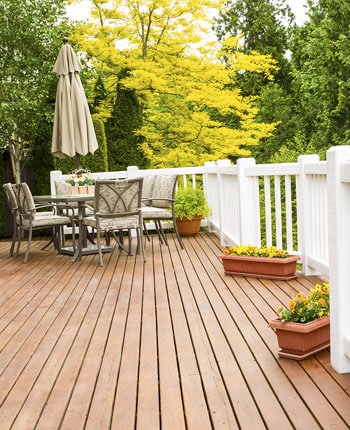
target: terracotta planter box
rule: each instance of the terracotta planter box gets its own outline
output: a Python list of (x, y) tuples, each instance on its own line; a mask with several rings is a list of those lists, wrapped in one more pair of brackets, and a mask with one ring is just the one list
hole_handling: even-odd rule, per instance
[(280, 357), (298, 360), (302, 360), (312, 355), (329, 347), (330, 343), (330, 317), (324, 317), (307, 323), (283, 322), (278, 319), (273, 320), (269, 323), (269, 327), (275, 330), (277, 336), (279, 347), (282, 349), (277, 353)]
[(79, 193), (79, 186), (77, 185), (71, 185), (69, 189), (69, 194), (74, 195), (78, 195)]
[(270, 258), (260, 257), (238, 256), (231, 256), (224, 254), (219, 255), (222, 261), (225, 273), (230, 274), (246, 276), (284, 280), (293, 279), (297, 277), (296, 270), (296, 264), (300, 257), (292, 255), (285, 258)]
[(195, 216), (192, 220), (184, 219), (176, 219), (177, 228), (180, 235), (183, 236), (190, 236), (194, 235), (198, 233), (200, 229), (202, 217), (198, 216), (196, 218)]
[(87, 194), (89, 194), (94, 195), (95, 193), (95, 185), (88, 185), (86, 186), (87, 190)]

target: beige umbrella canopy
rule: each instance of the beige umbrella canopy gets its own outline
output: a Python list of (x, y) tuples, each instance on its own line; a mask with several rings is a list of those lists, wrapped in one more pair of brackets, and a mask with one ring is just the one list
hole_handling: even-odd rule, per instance
[(89, 153), (93, 154), (98, 147), (96, 136), (91, 117), (85, 93), (80, 78), (81, 64), (72, 47), (67, 43), (68, 39), (65, 38), (57, 59), (55, 64), (53, 70), (58, 76), (58, 80), (52, 142), (52, 153), (58, 157), (76, 157), (77, 161), (77, 168), (80, 168), (80, 156), (84, 156)]

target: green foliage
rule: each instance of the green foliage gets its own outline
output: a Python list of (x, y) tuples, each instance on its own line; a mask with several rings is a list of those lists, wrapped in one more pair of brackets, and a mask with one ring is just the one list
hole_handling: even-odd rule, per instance
[(294, 76), (293, 89), (295, 93), (295, 102), (298, 113), (300, 125), (299, 130), (305, 136), (308, 141), (313, 141), (318, 151), (336, 145), (349, 144), (350, 140), (350, 59), (349, 55), (350, 43), (350, 3), (339, 0), (322, 0), (318, 1), (308, 1), (310, 8), (309, 17), (310, 21), (296, 32), (293, 42), (293, 49), (292, 63), (294, 67), (293, 76)]
[(251, 148), (252, 155), (258, 163), (273, 162), (272, 158), (276, 153), (286, 142), (294, 140), (295, 132), (297, 128), (296, 117), (293, 105), (293, 98), (289, 91), (285, 90), (279, 85), (275, 83), (270, 83), (262, 88), (259, 100), (257, 102), (259, 109), (258, 119), (264, 122), (278, 122), (278, 125), (274, 131), (272, 136), (262, 139), (259, 145)]
[(7, 149), (11, 154), (14, 170), (14, 175), (17, 181), (20, 179), (21, 162), (28, 153), (35, 138), (37, 128), (43, 117), (49, 118), (51, 114), (51, 107), (47, 102), (49, 93), (50, 81), (54, 78), (52, 69), (61, 39), (60, 32), (67, 27), (62, 18), (65, 13), (64, 1), (48, 0), (27, 1), (23, 0), (1, 0), (0, 7), (0, 97), (1, 102), (0, 121), (0, 149)]
[[(133, 155), (137, 155), (136, 164), (140, 164), (145, 158), (155, 167), (201, 164), (205, 161), (251, 155), (246, 147), (258, 144), (259, 140), (271, 135), (276, 125), (256, 121), (257, 111), (255, 101), (252, 97), (244, 97), (234, 82), (239, 71), (244, 70), (261, 74), (267, 79), (271, 79), (275, 64), (271, 57), (257, 53), (243, 54), (234, 50), (240, 40), (228, 38), (218, 46), (204, 39), (210, 28), (206, 23), (211, 21), (207, 7), (218, 8), (224, 4), (224, 0), (186, 0), (180, 3), (157, 0), (153, 2), (142, 1), (137, 3), (126, 0), (124, 9), (115, 4), (113, 8), (105, 7), (104, 2), (94, 2), (94, 13), (99, 19), (86, 25), (79, 25), (76, 37), (82, 47), (92, 58), (99, 75), (104, 77), (105, 87), (109, 90), (118, 84), (117, 104), (109, 122), (107, 133), (110, 169), (124, 168)], [(122, 39), (127, 42), (122, 49), (115, 49), (115, 41)], [(131, 71), (121, 80), (116, 78), (121, 70)], [(128, 117), (137, 111), (141, 116), (141, 121)], [(142, 156), (138, 158), (137, 146), (141, 144)], [(139, 106), (134, 105), (132, 94), (136, 95)], [(121, 91), (129, 91), (124, 100)], [(130, 139), (138, 139), (130, 144)]]
[[(119, 80), (117, 87), (116, 99), (111, 116), (106, 123), (106, 132), (108, 144), (108, 161), (110, 169), (113, 171), (125, 170), (129, 165), (136, 165), (142, 168), (146, 168), (147, 164), (143, 153), (140, 148), (143, 139), (135, 133), (142, 125), (141, 109), (138, 99), (134, 90), (125, 88)], [(129, 75), (129, 70), (125, 69), (118, 75), (120, 80)]]
[(316, 154), (317, 150), (315, 146), (312, 141), (307, 142), (304, 136), (299, 133), (297, 133), (291, 141), (287, 141), (285, 145), (282, 145), (279, 149), (271, 158), (271, 162), (274, 163), (297, 162), (300, 155), (312, 154)]
[(33, 165), (34, 181), (34, 187), (31, 191), (35, 194), (51, 194), (50, 183), (50, 171), (54, 170), (54, 166), (51, 151), (52, 123), (42, 119), (38, 125), (36, 132), (35, 138), (32, 145), (31, 158), (31, 164)]
[(246, 53), (250, 53), (256, 51), (262, 54), (270, 54), (277, 64), (277, 68), (272, 71), (275, 82), (271, 83), (265, 76), (254, 71), (244, 70), (235, 77), (235, 81), (245, 96), (258, 96), (257, 104), (259, 111), (257, 120), (263, 123), (277, 123), (278, 125), (272, 134), (261, 139), (259, 144), (250, 147), (251, 154), (260, 163), (269, 162), (271, 155), (275, 153), (278, 148), (294, 135), (295, 128), (293, 110), (293, 100), (290, 96), (291, 76), (290, 64), (286, 56), (294, 23), (294, 16), (285, 0), (276, 1), (268, 0), (231, 0), (227, 2), (227, 8), (219, 14), (215, 27), (218, 36), (221, 40), (229, 34), (236, 36), (243, 34), (243, 41), (240, 50)]
[[(235, 36), (244, 35), (241, 51), (248, 53), (256, 51), (262, 54), (269, 54), (277, 61), (279, 69), (274, 72), (276, 82), (284, 88), (288, 88), (290, 81), (290, 77), (288, 76), (290, 71), (288, 62), (285, 57), (285, 53), (289, 46), (291, 31), (294, 21), (294, 16), (289, 5), (283, 0), (276, 1), (266, 0), (229, 0), (226, 4), (225, 10), (219, 14), (215, 24), (215, 29), (219, 38), (222, 39), (229, 34)], [(268, 80), (254, 72), (239, 74), (239, 84), (245, 94), (259, 94), (262, 86), (268, 84)]]
[(308, 296), (304, 296), (300, 291), (290, 302), (288, 308), (278, 307), (277, 312), (282, 322), (291, 322), (306, 323), (321, 318), (321, 317), (330, 315), (330, 285), (326, 283), (321, 284), (316, 284), (314, 288), (311, 289)]
[(210, 215), (211, 211), (206, 200), (203, 190), (201, 188), (185, 187), (187, 188), (180, 187), (177, 191), (175, 195), (175, 199), (174, 206), (175, 217), (181, 219), (187, 219), (192, 220), (196, 216), (206, 217), (206, 216)]

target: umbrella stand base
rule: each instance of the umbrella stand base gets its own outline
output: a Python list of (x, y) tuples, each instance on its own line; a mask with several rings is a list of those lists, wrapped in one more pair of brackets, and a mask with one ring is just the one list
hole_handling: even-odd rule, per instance
[[(82, 255), (85, 255), (98, 254), (98, 249), (97, 245), (89, 245), (89, 246), (82, 248)], [(76, 254), (73, 248), (74, 247), (65, 247), (61, 249), (61, 253), (65, 255), (68, 255), (73, 256)], [(113, 247), (109, 246), (102, 246), (101, 248), (103, 253), (111, 252), (113, 251)]]

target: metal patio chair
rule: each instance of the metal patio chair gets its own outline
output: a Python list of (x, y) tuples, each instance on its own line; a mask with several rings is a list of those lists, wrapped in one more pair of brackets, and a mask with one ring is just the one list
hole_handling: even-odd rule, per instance
[[(99, 264), (103, 267), (103, 262), (101, 242), (101, 233), (105, 233), (108, 236), (113, 236), (119, 246), (131, 255), (131, 231), (136, 229), (137, 241), (137, 253), (141, 249), (144, 261), (146, 260), (143, 238), (141, 203), (142, 188), (143, 178), (133, 178), (135, 179), (109, 180), (97, 180), (95, 186), (95, 200), (94, 205), (95, 211), (93, 215), (86, 216), (79, 222), (79, 228), (90, 227), (95, 228), (97, 235), (97, 243), (99, 254)], [(128, 231), (129, 245), (128, 250), (123, 243), (123, 232)], [(80, 241), (79, 248), (81, 250), (82, 246)]]
[[(32, 194), (27, 183), (13, 184), (13, 190), (17, 201), (19, 218), (16, 257), (18, 257), (22, 236), (26, 231), (28, 234), (27, 246), (24, 258), (24, 262), (27, 262), (29, 254), (33, 231), (36, 230), (51, 229), (52, 231), (54, 244), (59, 253), (61, 249), (61, 240), (60, 233), (61, 227), (68, 225), (72, 225), (72, 239), (74, 249), (75, 247), (75, 227), (73, 219), (73, 210), (67, 205), (55, 205), (48, 202), (38, 205), (35, 204)], [(58, 215), (58, 208), (62, 209), (64, 208), (71, 211), (71, 215)], [(48, 209), (49, 207), (50, 211), (40, 211), (43, 209)]]
[(168, 244), (162, 221), (166, 221), (167, 222), (172, 221), (172, 225), (181, 248), (184, 248), (183, 242), (177, 228), (174, 211), (174, 198), (178, 176), (177, 174), (167, 175), (160, 174), (155, 176), (152, 186), (148, 187), (149, 191), (149, 195), (144, 194), (143, 198), (142, 213), (145, 231), (147, 236), (147, 228), (146, 221), (153, 221), (161, 243)]
[(13, 230), (11, 246), (10, 251), (10, 256), (13, 256), (15, 244), (19, 237), (19, 210), (17, 202), (16, 196), (13, 189), (13, 184), (9, 183), (5, 183), (3, 186), (7, 201), (12, 217)]

